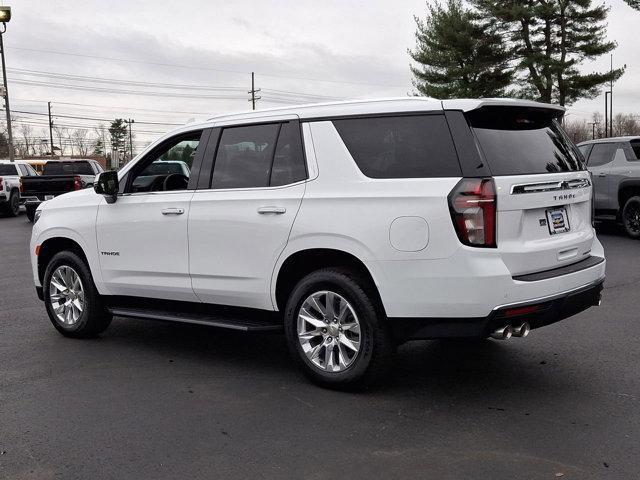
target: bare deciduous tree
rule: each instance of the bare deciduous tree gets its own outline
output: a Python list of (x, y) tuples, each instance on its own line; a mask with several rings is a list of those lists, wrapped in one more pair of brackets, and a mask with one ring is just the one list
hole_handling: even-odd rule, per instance
[(27, 124), (22, 124), (20, 128), (20, 133), (22, 137), (22, 140), (20, 148), (20, 154), (23, 156), (27, 156), (31, 153), (33, 146), (33, 138), (34, 136), (33, 131), (33, 127)]
[(53, 130), (58, 141), (59, 146), (60, 150), (60, 155), (65, 155), (65, 140), (67, 136), (67, 129), (63, 127), (53, 126)]
[(76, 129), (70, 133), (70, 137), (73, 145), (77, 147), (77, 151), (80, 156), (87, 156), (89, 147), (91, 141), (88, 137), (88, 131), (85, 129)]

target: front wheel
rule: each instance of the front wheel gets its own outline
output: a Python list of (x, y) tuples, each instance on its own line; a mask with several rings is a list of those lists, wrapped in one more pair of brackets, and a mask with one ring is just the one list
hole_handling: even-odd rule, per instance
[(93, 337), (105, 330), (110, 324), (112, 317), (103, 306), (88, 267), (82, 258), (72, 251), (63, 251), (53, 256), (46, 269), (43, 280), (43, 288), (44, 300), (49, 318), (56, 329), (62, 334), (69, 337), (80, 338)]
[(306, 376), (316, 383), (329, 388), (350, 388), (370, 385), (381, 379), (388, 370), (395, 346), (387, 327), (384, 316), (376, 306), (376, 301), (365, 282), (349, 272), (333, 269), (315, 271), (303, 278), (292, 291), (285, 310), (285, 328), (289, 349), (294, 359)]
[(624, 228), (628, 236), (635, 239), (640, 239), (640, 196), (635, 196), (628, 199), (625, 204), (622, 211), (622, 219)]

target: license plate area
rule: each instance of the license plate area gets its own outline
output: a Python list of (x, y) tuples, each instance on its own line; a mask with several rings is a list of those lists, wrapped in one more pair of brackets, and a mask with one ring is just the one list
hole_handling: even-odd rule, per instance
[(50, 200), (52, 200), (54, 197), (54, 195), (45, 195), (45, 201)]
[(556, 207), (554, 208), (546, 209), (546, 213), (547, 223), (550, 235), (568, 232), (570, 230), (570, 226), (566, 207)]

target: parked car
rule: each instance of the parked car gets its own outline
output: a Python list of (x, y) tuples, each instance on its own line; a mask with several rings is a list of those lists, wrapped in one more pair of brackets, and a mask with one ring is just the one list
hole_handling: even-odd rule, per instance
[(51, 160), (45, 164), (41, 175), (22, 179), (20, 192), (27, 198), (26, 206), (28, 220), (33, 221), (36, 209), (40, 203), (62, 194), (92, 186), (96, 175), (104, 171), (99, 163), (91, 159), (75, 159), (71, 160)]
[(38, 175), (35, 171), (27, 162), (21, 161), (10, 162), (9, 160), (0, 160), (0, 214), (11, 216), (18, 216), (19, 212), (20, 206), (25, 200), (20, 193), (20, 179), (24, 177), (34, 176)]
[[(521, 100), (444, 100), (408, 98), (291, 107), (218, 117), (201, 124), (184, 126), (160, 139), (120, 171), (101, 173), (93, 188), (58, 197), (39, 206), (30, 244), (35, 287), (55, 328), (68, 337), (92, 337), (107, 328), (113, 316), (184, 322), (247, 331), (284, 330), (293, 359), (313, 381), (335, 388), (370, 383), (386, 370), (397, 344), (410, 340), (453, 337), (506, 339), (558, 321), (599, 303), (605, 272), (604, 252), (592, 226), (591, 209), (592, 185), (580, 154), (558, 123), (563, 108)], [(153, 164), (184, 158), (184, 151), (196, 152), (188, 161), (190, 175), (166, 173), (143, 190), (132, 191)]]
[(587, 169), (593, 173), (595, 218), (599, 220), (610, 221), (620, 221), (629, 237), (640, 240), (640, 136), (631, 136), (627, 137), (614, 137), (582, 142), (578, 146), (587, 162)]

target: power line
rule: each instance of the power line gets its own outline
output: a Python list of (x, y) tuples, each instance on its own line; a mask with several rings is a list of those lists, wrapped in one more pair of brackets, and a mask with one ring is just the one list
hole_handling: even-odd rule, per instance
[[(114, 119), (100, 118), (90, 117), (76, 116), (60, 114), (54, 114), (51, 116), (56, 117), (87, 120), (101, 121), (105, 121), (110, 122)], [(185, 124), (181, 123), (154, 122), (136, 121), (136, 123), (142, 124), (153, 125), (158, 125), (181, 126)], [(19, 113), (35, 115), (44, 116), (50, 115), (46, 113), (33, 112), (17, 110), (13, 109), (12, 112)]]
[[(179, 113), (183, 114), (204, 115), (210, 115), (210, 112), (194, 112), (188, 111), (168, 110), (152, 109), (138, 108), (134, 108), (126, 106), (112, 106), (93, 104), (56, 101), (54, 103), (62, 105), (79, 106), (83, 106), (96, 107), (106, 109), (119, 109), (137, 111), (162, 112), (167, 113)], [(47, 100), (21, 98), (13, 97), (15, 100), (39, 103), (47, 103)]]
[[(12, 46), (10, 49), (60, 55), (79, 57), (121, 62), (132, 63), (188, 69), (213, 71), (236, 74), (248, 75), (250, 71), (229, 70), (203, 66), (186, 65), (126, 59), (76, 53), (51, 50), (46, 50)], [(258, 72), (261, 76), (290, 79), (340, 84), (361, 85), (377, 86), (397, 88), (407, 88), (407, 85), (397, 85), (376, 83), (321, 79), (317, 78), (292, 76), (283, 75)]]
[(11, 82), (24, 85), (43, 86), (49, 87), (83, 91), (87, 91), (133, 95), (185, 98), (219, 100), (244, 100), (244, 97), (227, 95), (199, 95), (182, 93), (168, 92), (160, 92), (133, 90), (118, 89), (102, 87), (54, 83), (31, 80), (24, 80), (11, 78)]
[(196, 90), (229, 91), (243, 92), (244, 87), (237, 87), (204, 85), (176, 84), (153, 82), (145, 82), (122, 79), (118, 79), (99, 77), (77, 75), (51, 72), (46, 72), (34, 70), (18, 69), (13, 68), (8, 70), (9, 72), (22, 75), (68, 80), (72, 80), (99, 83), (138, 86), (149, 86), (157, 88), (166, 88)]
[[(121, 79), (76, 75), (64, 73), (48, 72), (15, 68), (13, 69), (8, 69), (10, 73), (15, 73), (21, 75), (51, 78), (61, 80), (72, 80), (84, 82), (100, 83), (120, 85), (140, 86), (160, 88), (167, 88), (185, 90), (189, 90), (234, 91), (239, 92), (245, 89), (242, 87), (223, 87), (211, 85), (174, 84), (153, 82), (145, 82)], [(278, 95), (283, 95), (299, 97), (306, 97), (316, 99), (326, 99), (339, 100), (344, 98), (339, 97), (283, 90), (271, 89), (263, 89)]]

